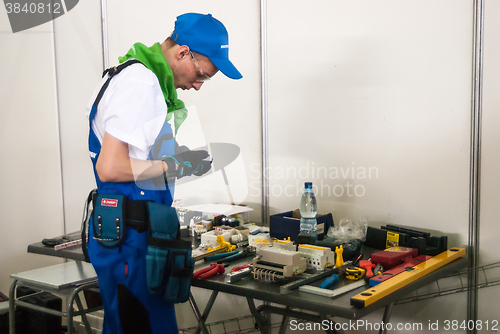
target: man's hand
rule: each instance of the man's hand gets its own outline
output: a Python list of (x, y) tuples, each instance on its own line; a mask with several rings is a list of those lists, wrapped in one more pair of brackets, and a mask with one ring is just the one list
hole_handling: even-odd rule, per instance
[(165, 156), (161, 159), (166, 162), (168, 169), (165, 174), (165, 177), (168, 178), (174, 177), (179, 178), (192, 175), (200, 176), (204, 174), (210, 170), (212, 161), (207, 151), (203, 150), (197, 151), (188, 151), (176, 154), (172, 156)]

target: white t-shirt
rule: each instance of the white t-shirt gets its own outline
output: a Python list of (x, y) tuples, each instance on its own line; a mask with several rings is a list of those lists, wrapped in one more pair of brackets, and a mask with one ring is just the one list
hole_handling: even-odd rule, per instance
[[(97, 112), (92, 122), (92, 128), (101, 144), (105, 132), (122, 141), (129, 144), (129, 157), (146, 161), (151, 147), (154, 143), (164, 123), (167, 113), (167, 106), (157, 78), (154, 73), (141, 64), (133, 64), (123, 70), (112, 79), (99, 104)], [(94, 101), (102, 86), (107, 79), (107, 74), (95, 91), (87, 107), (87, 116), (89, 116)]]

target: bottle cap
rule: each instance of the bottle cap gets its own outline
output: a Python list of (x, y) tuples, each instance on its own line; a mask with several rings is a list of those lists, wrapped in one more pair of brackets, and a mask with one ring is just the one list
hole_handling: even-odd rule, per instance
[(312, 182), (305, 182), (305, 188), (307, 189), (311, 189), (312, 187)]

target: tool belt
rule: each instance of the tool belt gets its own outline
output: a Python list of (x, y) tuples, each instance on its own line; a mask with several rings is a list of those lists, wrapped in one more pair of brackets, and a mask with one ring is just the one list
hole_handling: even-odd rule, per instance
[[(104, 248), (114, 248), (120, 246), (125, 239), (127, 228), (133, 228), (140, 233), (148, 231), (148, 245), (146, 257), (146, 270), (148, 289), (153, 294), (162, 294), (164, 300), (170, 303), (180, 303), (188, 301), (195, 260), (192, 256), (191, 241), (180, 240), (180, 226), (175, 208), (155, 202), (129, 200), (126, 195), (114, 194), (103, 194), (92, 191), (87, 200), (87, 208), (91, 200), (94, 205), (92, 213), (92, 222), (94, 233), (94, 239)], [(82, 230), (82, 244), (86, 260), (90, 263), (86, 247), (86, 218), (85, 215)]]

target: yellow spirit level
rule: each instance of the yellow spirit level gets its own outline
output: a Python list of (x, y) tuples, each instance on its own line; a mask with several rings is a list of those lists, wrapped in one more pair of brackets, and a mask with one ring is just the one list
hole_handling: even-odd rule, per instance
[(359, 294), (352, 297), (350, 301), (351, 305), (358, 307), (365, 307), (386, 296), (396, 290), (441, 267), (453, 261), (466, 254), (465, 248), (461, 248), (455, 247), (437, 255), (420, 264), (410, 268), (406, 271), (371, 288)]

